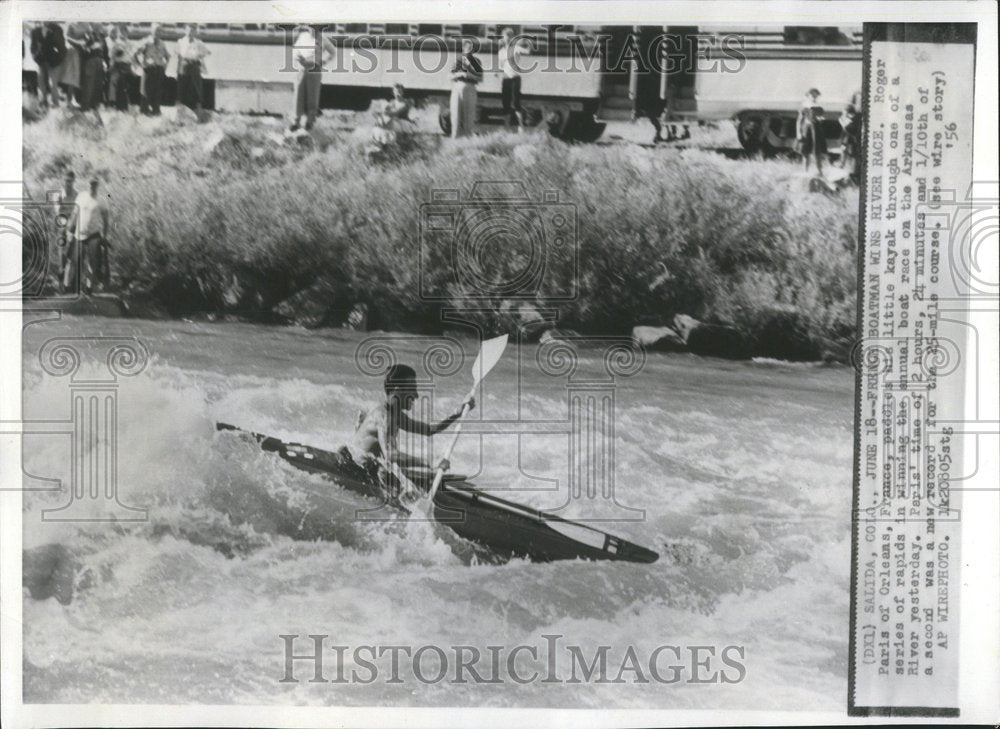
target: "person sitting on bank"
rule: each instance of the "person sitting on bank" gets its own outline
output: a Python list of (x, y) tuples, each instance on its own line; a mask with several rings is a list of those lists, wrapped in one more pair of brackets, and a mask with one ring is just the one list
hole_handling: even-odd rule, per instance
[(63, 290), (69, 290), (78, 273), (74, 267), (74, 263), (79, 262), (83, 291), (89, 295), (96, 284), (100, 284), (104, 292), (110, 288), (109, 246), (108, 235), (110, 216), (106, 195), (99, 193), (100, 179), (95, 176), (90, 179), (89, 189), (77, 196), (74, 211), (67, 227), (73, 232), (70, 238), (71, 246), (66, 258), (66, 264), (62, 277)]
[[(399, 478), (399, 469), (420, 470), (429, 470), (430, 466), (425, 460), (401, 449), (399, 443), (399, 432), (403, 431), (422, 436), (432, 436), (445, 430), (460, 418), (466, 401), (470, 410), (475, 406), (474, 396), (464, 401), (456, 411), (438, 423), (427, 423), (413, 417), (409, 412), (418, 396), (415, 370), (409, 366), (398, 364), (390, 368), (384, 379), (385, 399), (370, 409), (359, 414), (353, 448), (362, 460), (374, 460)], [(409, 479), (400, 478), (404, 488)]]
[(483, 69), (479, 60), (474, 54), (474, 44), (470, 37), (462, 40), (462, 52), (452, 69), (451, 76), (453, 83), (450, 102), (450, 114), (453, 139), (471, 135), (475, 133), (478, 96), (476, 86), (483, 80)]

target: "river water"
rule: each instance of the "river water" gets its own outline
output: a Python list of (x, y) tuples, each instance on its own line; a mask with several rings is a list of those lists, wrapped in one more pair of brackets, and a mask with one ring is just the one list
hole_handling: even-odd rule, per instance
[[(728, 362), (685, 355), (648, 354), (645, 363), (620, 363), (612, 387), (601, 344), (580, 345), (569, 383), (558, 356), (535, 345), (511, 346), (480, 392), (473, 417), (500, 424), (501, 435), (463, 436), (452, 460), (454, 467), (510, 499), (576, 516), (616, 516), (597, 525), (661, 553), (655, 565), (583, 562), (490, 564), (477, 560), (449, 530), (421, 521), (359, 522), (354, 515), (367, 504), (318, 476), (304, 473), (233, 435), (214, 431), (217, 420), (321, 447), (336, 447), (352, 434), (358, 409), (376, 401), (380, 379), (362, 370), (380, 363), (370, 335), (229, 323), (158, 322), (66, 317), (24, 329), (24, 417), (54, 421), (70, 417), (70, 377), (45, 373), (38, 354), (51, 338), (107, 336), (102, 344), (72, 339), (88, 354), (76, 378), (108, 379), (101, 348), (122, 337), (139, 337), (152, 356), (142, 372), (113, 382), (118, 411), (117, 491), (123, 504), (148, 509), (148, 521), (134, 524), (42, 521), (41, 510), (66, 504), (66, 490), (28, 493), (25, 500), (25, 548), (59, 542), (81, 563), (71, 604), (24, 597), (25, 697), (26, 701), (366, 705), (842, 709), (846, 690), (849, 576), (853, 377), (850, 368), (762, 362)], [(552, 682), (421, 682), (403, 654), (399, 682), (389, 682), (389, 653), (377, 660), (378, 680), (312, 683), (312, 663), (295, 662), (295, 682), (281, 682), (285, 669), (284, 635), (301, 635), (294, 652), (311, 653), (309, 634), (330, 635), (329, 643), (345, 646), (348, 677), (356, 646), (441, 646), (450, 657), (451, 646), (529, 646), (513, 661), (519, 677), (545, 670), (549, 646), (559, 657)], [(567, 398), (574, 385), (614, 393), (614, 498), (567, 498)], [(449, 413), (468, 388), (474, 338), (445, 342), (452, 354), (433, 355), (435, 415)], [(691, 683), (690, 646), (741, 647), (745, 677), (737, 683)], [(38, 477), (70, 480), (70, 437), (37, 434), (26, 438), (25, 471)], [(608, 644), (608, 681), (571, 682), (570, 645), (588, 659)], [(439, 340), (405, 336), (390, 343), (400, 360), (417, 364)], [(650, 679), (648, 657), (663, 645), (679, 647), (659, 655), (660, 676), (670, 677), (669, 665), (687, 665), (672, 684)], [(545, 421), (544, 432), (518, 436), (517, 421)], [(619, 672), (629, 646), (639, 658), (640, 671)], [(424, 656), (420, 675), (436, 679), (435, 652)], [(74, 506), (100, 512), (99, 501), (83, 499)], [(325, 670), (332, 679), (338, 661), (329, 653)]]

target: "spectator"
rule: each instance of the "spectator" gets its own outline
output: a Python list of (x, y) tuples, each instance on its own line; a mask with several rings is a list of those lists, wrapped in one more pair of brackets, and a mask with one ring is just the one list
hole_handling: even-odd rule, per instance
[(52, 108), (58, 108), (60, 99), (58, 84), (61, 78), (61, 68), (67, 52), (65, 40), (62, 28), (57, 23), (47, 22), (33, 28), (31, 32), (31, 54), (38, 68), (38, 97), (42, 106), (48, 107), (50, 95)]
[(166, 69), (171, 55), (162, 39), (162, 32), (158, 24), (153, 24), (150, 35), (140, 46), (132, 59), (142, 70), (141, 95), (141, 113), (156, 116), (161, 114), (160, 106), (166, 77)]
[(821, 94), (819, 90), (815, 88), (811, 88), (807, 92), (799, 110), (796, 127), (796, 141), (801, 143), (805, 129), (806, 118), (809, 114), (809, 110), (813, 107), (818, 106), (818, 100)]
[(118, 26), (113, 25), (110, 30), (107, 43), (110, 62), (108, 92), (108, 103), (120, 111), (127, 111), (129, 106), (129, 87), (134, 74), (132, 67), (133, 57), (131, 45), (127, 36), (127, 30), (124, 25)]
[(501, 98), (506, 126), (516, 122), (519, 131), (524, 127), (524, 118), (521, 103), (521, 58), (530, 51), (526, 41), (520, 37), (516, 39), (512, 28), (508, 27), (504, 29), (498, 53), (499, 66), (503, 75), (501, 85)]
[(453, 83), (450, 104), (451, 129), (453, 138), (457, 138), (475, 133), (477, 106), (477, 84), (483, 80), (483, 70), (480, 61), (473, 53), (474, 47), (472, 39), (467, 38), (462, 41), (462, 52), (452, 69), (451, 76)]
[(71, 266), (70, 254), (72, 253), (73, 231), (70, 225), (73, 220), (78, 195), (75, 185), (75, 172), (70, 168), (65, 174), (62, 189), (54, 202), (53, 214), (56, 233), (56, 247), (60, 254), (59, 275), (59, 288), (61, 293), (66, 293), (69, 281), (66, 277), (67, 266)]
[(319, 111), (323, 64), (337, 52), (328, 38), (317, 38), (313, 27), (303, 26), (293, 45), (293, 60), (299, 70), (295, 85), (295, 115), (289, 130), (298, 131), (303, 116), (307, 117), (304, 127), (307, 132), (312, 129)]
[[(633, 122), (646, 117), (654, 129), (653, 145), (668, 140), (664, 138), (662, 117), (666, 108), (666, 101), (661, 95), (661, 80), (662, 74), (657, 66), (648, 67), (645, 59), (637, 58), (630, 61), (631, 67), (632, 83), (630, 93), (633, 106), (631, 116)], [(650, 48), (657, 47), (659, 32), (655, 27), (649, 26), (642, 29), (634, 38), (640, 48)]]
[(389, 126), (395, 121), (411, 121), (409, 115), (411, 108), (411, 104), (405, 97), (405, 90), (402, 84), (396, 83), (393, 87), (393, 98), (387, 102), (378, 121), (381, 126)]
[(85, 23), (69, 23), (64, 34), (66, 45), (66, 55), (61, 68), (60, 81), (67, 96), (67, 105), (72, 106), (74, 102), (78, 105), (80, 101), (80, 92), (83, 51), (86, 35), (89, 29), (89, 25)]
[(79, 260), (81, 269), (83, 291), (89, 295), (97, 282), (106, 291), (110, 286), (110, 271), (108, 257), (109, 240), (108, 242), (109, 214), (106, 196), (99, 193), (100, 180), (95, 176), (90, 179), (89, 190), (77, 196), (75, 210), (69, 225), (73, 233), (72, 248), (69, 252), (69, 264), (63, 273), (63, 285), (66, 289), (73, 279), (73, 262)]
[(80, 106), (82, 111), (93, 110), (99, 123), (103, 123), (100, 116), (99, 107), (103, 98), (105, 69), (107, 60), (106, 55), (107, 49), (103, 32), (99, 24), (92, 23), (82, 39), (81, 55)]
[(811, 161), (815, 161), (817, 177), (823, 177), (823, 162), (827, 151), (826, 140), (822, 128), (822, 124), (824, 111), (822, 107), (816, 105), (804, 109), (802, 116), (800, 152), (803, 156), (805, 172), (809, 171)]
[(848, 104), (840, 120), (842, 130), (840, 142), (841, 148), (840, 166), (849, 171), (849, 175), (852, 181), (858, 183), (858, 165), (860, 158), (861, 136), (861, 116), (853, 104)]
[(198, 25), (193, 23), (186, 26), (186, 35), (179, 39), (177, 43), (178, 63), (177, 67), (178, 93), (179, 100), (194, 111), (198, 116), (200, 121), (203, 105), (203, 89), (202, 79), (206, 72), (205, 58), (211, 53), (204, 43), (197, 37)]

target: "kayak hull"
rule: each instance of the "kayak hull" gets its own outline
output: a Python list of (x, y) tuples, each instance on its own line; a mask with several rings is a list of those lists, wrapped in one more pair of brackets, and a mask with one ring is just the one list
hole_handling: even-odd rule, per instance
[[(540, 562), (571, 559), (606, 560), (651, 563), (659, 559), (656, 552), (592, 527), (494, 496), (477, 488), (463, 476), (448, 474), (435, 495), (433, 517), (463, 538), (487, 548), (499, 557), (520, 557)], [(331, 452), (247, 431), (225, 423), (217, 423), (217, 430), (241, 433), (253, 438), (265, 452), (273, 452), (299, 469), (331, 478), (341, 488), (384, 502), (376, 475), (353, 460), (346, 450)], [(433, 473), (414, 477), (418, 486), (428, 490)], [(404, 506), (389, 505), (401, 515), (408, 513)]]

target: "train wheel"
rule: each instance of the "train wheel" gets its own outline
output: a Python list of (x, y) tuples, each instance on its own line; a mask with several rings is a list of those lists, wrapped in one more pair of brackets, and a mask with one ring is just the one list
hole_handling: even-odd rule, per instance
[(580, 112), (573, 112), (570, 115), (567, 123), (561, 135), (563, 139), (588, 143), (596, 141), (604, 131), (606, 124), (597, 122), (592, 115)]
[(737, 123), (737, 135), (740, 143), (744, 150), (751, 156), (761, 150), (761, 134), (762, 130), (760, 120), (756, 119), (740, 119)]
[(451, 136), (452, 128), (450, 116), (450, 111), (445, 109), (441, 109), (438, 119), (440, 127), (445, 136)]
[(561, 107), (555, 107), (548, 110), (545, 116), (545, 122), (549, 132), (556, 137), (562, 137), (570, 118), (570, 113), (568, 109)]

